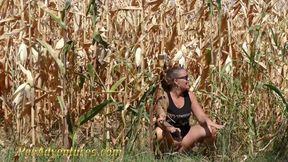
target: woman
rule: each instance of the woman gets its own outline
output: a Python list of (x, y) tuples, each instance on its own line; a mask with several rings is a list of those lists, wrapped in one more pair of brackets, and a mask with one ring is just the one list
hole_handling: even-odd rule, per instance
[[(210, 120), (208, 116), (204, 112), (197, 101), (194, 93), (189, 90), (189, 84), (187, 71), (181, 67), (175, 67), (167, 71), (164, 84), (162, 86), (164, 90), (164, 94), (161, 95), (157, 94), (156, 103), (157, 122), (158, 128), (156, 128), (156, 131), (159, 136), (159, 131), (162, 132), (162, 130), (170, 132), (175, 141), (180, 141), (180, 147), (178, 150), (179, 152), (183, 152), (187, 151), (192, 148), (195, 142), (202, 138), (211, 136), (213, 128), (220, 129), (224, 127), (217, 124)], [(200, 125), (189, 126), (189, 119), (191, 114), (194, 114), (198, 121)]]

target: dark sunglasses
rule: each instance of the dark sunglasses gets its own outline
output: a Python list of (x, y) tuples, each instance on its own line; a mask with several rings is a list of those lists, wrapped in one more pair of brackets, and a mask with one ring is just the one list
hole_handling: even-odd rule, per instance
[(182, 79), (189, 80), (189, 79), (188, 75), (184, 76), (175, 78), (176, 79)]

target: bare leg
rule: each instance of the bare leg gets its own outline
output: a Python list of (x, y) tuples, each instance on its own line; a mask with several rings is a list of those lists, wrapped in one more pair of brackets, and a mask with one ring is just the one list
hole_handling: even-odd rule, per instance
[(156, 127), (155, 132), (156, 133), (156, 137), (157, 141), (159, 141), (163, 139), (163, 131), (160, 127)]
[(194, 125), (196, 126), (192, 126), (187, 134), (183, 139), (181, 143), (181, 149), (180, 147), (179, 152), (183, 152), (187, 151), (193, 147), (196, 141), (197, 141), (201, 138), (210, 136), (211, 134), (208, 129), (207, 127), (199, 125)]
[(169, 151), (174, 150), (179, 150), (179, 149), (181, 146), (181, 142), (179, 142), (173, 139), (172, 135), (171, 134), (171, 133), (166, 130), (167, 131), (163, 131), (160, 127), (156, 127), (155, 132), (156, 137), (154, 139), (158, 142), (160, 143), (160, 150), (165, 152), (165, 150), (171, 150)]

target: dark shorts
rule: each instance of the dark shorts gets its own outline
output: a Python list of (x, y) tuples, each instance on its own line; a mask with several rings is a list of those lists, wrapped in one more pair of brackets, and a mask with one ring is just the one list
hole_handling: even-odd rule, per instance
[[(179, 126), (181, 127), (177, 126), (179, 127), (175, 126), (175, 127), (179, 128), (181, 131), (181, 138), (185, 138), (183, 137), (186, 136), (190, 129), (190, 125), (186, 125), (184, 126)], [(172, 136), (174, 138), (179, 138), (177, 134), (178, 133), (173, 133)]]

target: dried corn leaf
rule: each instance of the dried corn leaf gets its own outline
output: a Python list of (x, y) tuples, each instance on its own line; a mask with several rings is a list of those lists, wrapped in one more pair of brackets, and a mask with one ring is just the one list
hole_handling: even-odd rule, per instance
[(44, 3), (40, 1), (39, 1), (37, 2), (39, 7), (43, 10), (48, 13), (48, 14), (52, 19), (58, 23), (58, 25), (64, 29), (67, 29), (65, 22), (62, 21), (61, 17), (55, 15), (57, 14), (53, 12), (55, 11), (53, 11), (46, 7)]
[(38, 40), (37, 40), (39, 43), (47, 49), (49, 53), (55, 61), (57, 64), (59, 68), (61, 74), (65, 74), (65, 70), (63, 62), (59, 59), (57, 55), (58, 55), (56, 51), (50, 46), (52, 45), (50, 45), (44, 41)]
[(26, 75), (27, 79), (27, 83), (31, 86), (35, 85), (34, 84), (34, 81), (31, 71), (30, 71), (26, 69), (20, 64), (18, 64), (22, 72)]
[(55, 48), (56, 49), (62, 49), (64, 47), (65, 43), (63, 38), (62, 38), (58, 41), (57, 42)]
[(26, 85), (27, 85), (26, 81), (25, 83), (21, 84), (16, 90), (13, 95), (13, 98), (17, 95), (22, 91), (23, 91)]

